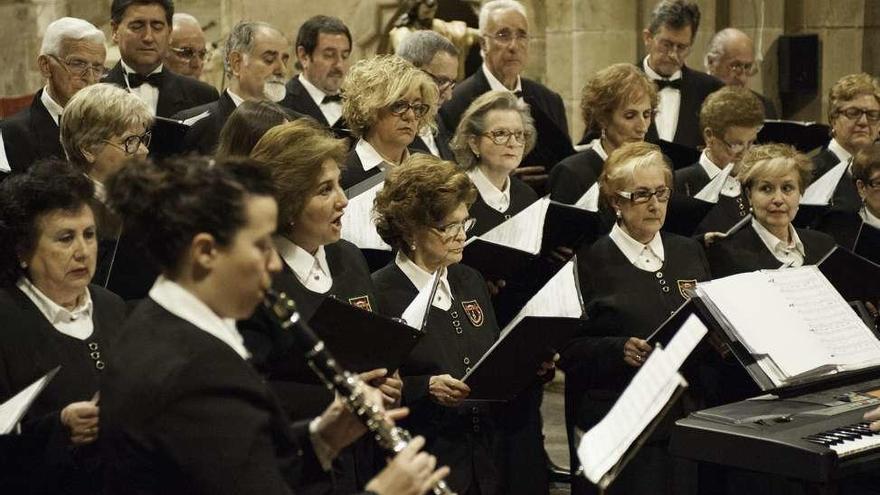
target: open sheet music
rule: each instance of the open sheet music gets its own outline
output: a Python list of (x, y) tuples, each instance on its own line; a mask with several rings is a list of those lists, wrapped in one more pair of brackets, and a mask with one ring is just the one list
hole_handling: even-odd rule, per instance
[(699, 284), (696, 291), (731, 338), (741, 343), (776, 387), (783, 386), (810, 378), (880, 364), (880, 342), (815, 265), (778, 270), (764, 270), (736, 275)]
[(509, 219), (479, 237), (480, 239), (497, 244), (514, 248), (531, 254), (536, 255), (540, 252), (543, 235), (545, 220), (550, 203), (549, 197), (543, 197)]
[(437, 289), (441, 279), (441, 270), (437, 270), (434, 274), (431, 279), (424, 287), (420, 288), (418, 294), (404, 311), (401, 318), (406, 324), (415, 329), (421, 331), (425, 328), (426, 321), (432, 305), (436, 296)]
[(677, 371), (707, 332), (707, 327), (694, 315), (688, 318), (669, 343), (666, 349), (657, 346), (605, 417), (582, 437), (578, 449), (578, 457), (587, 478), (604, 489), (611, 483), (622, 468), (628, 458), (633, 456), (636, 442), (650, 435), (650, 427), (670, 404), (677, 390), (688, 385)]
[(828, 205), (841, 179), (846, 172), (849, 165), (849, 160), (843, 160), (826, 172), (820, 177), (811, 183), (804, 193), (800, 201), (801, 205), (812, 205), (821, 206)]
[(2, 404), (0, 404), (0, 435), (5, 435), (10, 434), (39, 394), (58, 372), (61, 366), (55, 368), (18, 393)]
[(384, 182), (379, 182), (356, 196), (349, 198), (349, 202), (342, 220), (342, 226), (341, 237), (354, 244), (361, 249), (367, 249), (387, 251), (392, 251), (391, 247), (381, 239), (375, 227), (372, 214), (374, 200), (377, 194), (384, 186)]
[(727, 179), (731, 174), (734, 164), (730, 163), (693, 197), (696, 199), (711, 203), (718, 203), (720, 195)]

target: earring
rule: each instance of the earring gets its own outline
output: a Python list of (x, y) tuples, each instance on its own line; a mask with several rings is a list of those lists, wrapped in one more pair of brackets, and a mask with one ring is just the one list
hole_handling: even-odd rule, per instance
[(416, 250), (416, 246), (414, 243), (410, 245), (410, 247), (411, 251), (415, 251)]
[(26, 269), (28, 265), (26, 261), (20, 261), (20, 266), (22, 269)]
[(619, 210), (615, 210), (617, 219), (621, 219), (622, 217), (621, 211)]

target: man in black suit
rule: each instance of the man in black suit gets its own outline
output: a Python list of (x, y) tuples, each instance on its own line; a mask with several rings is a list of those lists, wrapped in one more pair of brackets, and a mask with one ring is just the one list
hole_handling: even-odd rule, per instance
[(164, 69), (162, 58), (168, 47), (174, 6), (172, 0), (114, 0), (111, 7), (111, 22), (112, 38), (119, 48), (121, 60), (106, 76), (103, 81), (128, 89), (143, 99), (158, 117), (169, 117), (182, 110), (217, 100), (218, 94), (216, 89), (205, 83)]
[[(725, 85), (739, 87), (747, 87), (750, 79), (758, 72), (758, 66), (755, 61), (754, 44), (751, 38), (743, 32), (734, 28), (725, 28), (715, 34), (710, 42), (709, 48), (705, 58), (705, 65), (708, 73), (720, 79)], [(765, 120), (774, 120), (779, 118), (776, 108), (772, 101), (760, 94), (752, 91), (763, 103)]]
[[(283, 33), (267, 23), (248, 21), (243, 21), (234, 26), (226, 42), (224, 67), (227, 74), (228, 86), (222, 96), (216, 101), (180, 112), (173, 117), (190, 126), (184, 140), (184, 149), (206, 155), (213, 154), (218, 144), (220, 133), (230, 114), (245, 100), (259, 101), (264, 100), (279, 102), (285, 97), (285, 75), (291, 53)], [(291, 111), (291, 120), (301, 116)]]
[[(459, 51), (448, 39), (431, 30), (420, 30), (410, 34), (398, 46), (396, 54), (424, 72), (436, 83), (439, 93), (438, 104), (442, 105), (451, 99), (457, 76)], [(443, 120), (438, 114), (436, 121), (437, 129), (436, 133), (427, 127), (423, 128), (413, 142), (409, 148), (431, 154), (443, 159), (455, 161), (455, 157), (449, 146), (454, 130), (447, 129)]]
[(349, 59), (352, 43), (351, 35), (347, 26), (338, 18), (320, 15), (308, 19), (300, 28), (295, 43), (296, 59), (296, 67), (301, 70), (300, 74), (290, 79), (286, 85), (287, 94), (280, 104), (298, 113), (310, 116), (339, 135), (348, 135), (344, 131), (347, 126), (341, 117), (342, 111), (340, 88), (350, 66)]
[(30, 106), (0, 122), (0, 174), (24, 172), (35, 161), (52, 157), (61, 158), (65, 156), (59, 137), (59, 125), (60, 115), (64, 107), (77, 91), (98, 81), (103, 73), (106, 54), (104, 34), (93, 25), (81, 19), (66, 17), (52, 22), (47, 26), (37, 62), (42, 76), (46, 81), (45, 87), (37, 92)]
[(561, 96), (537, 82), (520, 77), (528, 62), (529, 27), (525, 9), (520, 3), (512, 0), (493, 0), (483, 5), (480, 14), (481, 47), (484, 59), (482, 67), (455, 88), (452, 99), (441, 107), (441, 116), (448, 129), (455, 130), (464, 112), (475, 98), (490, 90), (510, 91), (519, 96), (530, 106), (538, 133), (536, 146), (523, 160), (521, 166), (515, 173), (534, 187), (542, 188), (546, 181), (548, 168), (573, 152), (569, 136), (564, 105)]
[(656, 142), (660, 139), (695, 148), (703, 144), (702, 134), (699, 128), (699, 112), (705, 97), (724, 86), (723, 82), (713, 77), (685, 66), (685, 58), (691, 50), (700, 19), (700, 11), (696, 4), (688, 0), (662, 0), (653, 11), (649, 26), (643, 30), (643, 39), (647, 53), (645, 59), (637, 65), (657, 84), (659, 100), (658, 114), (648, 131), (645, 141)]

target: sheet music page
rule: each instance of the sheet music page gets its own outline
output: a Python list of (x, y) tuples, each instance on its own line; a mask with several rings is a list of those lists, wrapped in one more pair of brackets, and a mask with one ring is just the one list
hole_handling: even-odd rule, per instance
[(391, 251), (391, 247), (381, 239), (376, 230), (372, 215), (373, 202), (377, 194), (384, 185), (383, 181), (366, 191), (350, 199), (342, 220), (341, 237), (362, 249), (369, 249)]
[(404, 311), (401, 317), (408, 326), (421, 331), (424, 318), (430, 308), (429, 299), (430, 299), (435, 280), (441, 276), (441, 271), (437, 270), (429, 282), (419, 290), (418, 294)]
[(595, 182), (573, 206), (592, 212), (598, 212), (599, 204), (599, 183)]
[(584, 469), (584, 474), (591, 482), (596, 483), (621, 459), (633, 443), (669, 401), (678, 386), (687, 385), (679, 373), (676, 358), (658, 347), (651, 354), (606, 416), (582, 437), (577, 451), (578, 457)]
[(536, 255), (540, 252), (545, 219), (550, 202), (549, 197), (543, 197), (506, 221), (479, 237), (483, 240), (497, 244), (510, 247)]
[(8, 435), (12, 432), (16, 425), (25, 414), (32, 403), (50, 380), (55, 376), (60, 367), (57, 367), (40, 378), (5, 402), (0, 407), (0, 434)]
[(717, 203), (719, 200), (720, 194), (723, 189), (726, 180), (729, 176), (733, 168), (733, 163), (730, 163), (719, 173), (702, 189), (693, 198), (712, 203)]
[(679, 329), (663, 350), (668, 355), (678, 369), (680, 368), (699, 343), (708, 332), (707, 326), (695, 315), (691, 315)]
[(840, 180), (846, 171), (849, 161), (842, 161), (813, 182), (805, 191), (800, 201), (800, 204), (821, 206), (829, 204), (835, 190)]

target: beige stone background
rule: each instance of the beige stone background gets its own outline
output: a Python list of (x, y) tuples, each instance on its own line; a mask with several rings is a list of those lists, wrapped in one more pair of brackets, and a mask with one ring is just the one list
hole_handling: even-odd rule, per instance
[[(752, 81), (754, 89), (778, 102), (776, 40), (783, 34), (818, 33), (820, 38), (820, 87), (818, 96), (787, 118), (822, 121), (829, 87), (841, 76), (855, 72), (880, 73), (880, 0), (698, 0), (702, 13), (702, 22), (687, 64), (702, 71), (705, 48), (715, 30), (728, 26), (740, 28), (755, 38), (761, 52), (761, 71)], [(599, 69), (616, 62), (633, 62), (645, 55), (640, 33), (656, 0), (524, 0), (530, 15), (532, 38), (528, 76), (541, 81), (562, 95), (567, 106), (572, 136), (580, 136), (583, 126), (577, 111), (580, 89), (586, 80)], [(223, 36), (236, 21), (244, 18), (272, 22), (293, 37), (300, 23), (312, 15), (321, 13), (339, 16), (349, 25), (355, 38), (354, 58), (359, 58), (375, 52), (382, 31), (397, 8), (397, 0), (177, 0), (176, 11), (192, 13), (205, 25), (209, 42), (222, 42)], [(54, 19), (66, 15), (85, 18), (109, 32), (109, 0), (0, 0), (0, 96), (14, 96), (33, 92), (41, 83), (36, 67), (36, 60), (44, 27)], [(108, 58), (119, 57), (112, 49)]]

